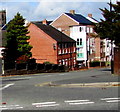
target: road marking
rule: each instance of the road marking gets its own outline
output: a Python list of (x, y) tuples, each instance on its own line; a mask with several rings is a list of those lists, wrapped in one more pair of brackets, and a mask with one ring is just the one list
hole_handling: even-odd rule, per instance
[(12, 106), (16, 106), (16, 107), (20, 105), (9, 105)]
[(16, 109), (19, 109), (24, 107), (16, 107)]
[(119, 102), (120, 100), (112, 100), (110, 101), (105, 101), (108, 102)]
[(100, 100), (108, 102), (109, 103), (116, 102), (120, 102), (120, 98), (119, 97), (117, 98), (103, 98)]
[(75, 102), (79, 102), (90, 101), (88, 100), (70, 100), (66, 101), (63, 101), (68, 103)]
[(0, 110), (4, 110), (13, 109), (19, 109), (24, 107), (20, 107), (19, 105), (2, 105), (1, 107), (0, 105)]
[(0, 108), (5, 107), (7, 106), (0, 106)]
[(37, 107), (51, 107), (60, 105), (55, 102), (42, 102), (40, 103), (32, 103), (32, 105), (35, 105)]
[(87, 104), (93, 104), (95, 102), (80, 102), (78, 103), (69, 103), (69, 105), (74, 105)]
[(35, 107), (49, 107), (58, 106), (60, 104), (53, 104), (49, 105), (38, 105)]
[(8, 84), (5, 86), (1, 88), (0, 89), (1, 90), (5, 89), (15, 84), (13, 82), (12, 84)]
[(6, 110), (10, 108), (8, 108), (0, 108), (0, 110)]
[(49, 104), (53, 104), (57, 102), (43, 102), (41, 103), (32, 103), (32, 105), (38, 105)]
[(100, 100), (115, 100), (120, 99), (120, 98), (103, 98)]
[(64, 101), (64, 102), (69, 104), (70, 105), (74, 105), (87, 104), (93, 104), (95, 102), (91, 102), (88, 100), (67, 100), (69, 101)]

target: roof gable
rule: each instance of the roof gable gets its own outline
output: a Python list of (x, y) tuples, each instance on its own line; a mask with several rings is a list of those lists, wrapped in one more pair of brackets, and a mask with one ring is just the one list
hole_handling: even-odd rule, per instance
[(51, 37), (58, 42), (74, 42), (76, 41), (72, 39), (68, 36), (56, 29), (50, 25), (46, 25), (39, 23), (32, 23), (34, 24), (43, 31)]

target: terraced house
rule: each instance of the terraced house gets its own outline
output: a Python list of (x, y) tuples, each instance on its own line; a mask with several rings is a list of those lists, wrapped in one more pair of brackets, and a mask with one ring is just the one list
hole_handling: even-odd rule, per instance
[(47, 61), (51, 63), (65, 65), (70, 69), (74, 69), (76, 65), (76, 44), (75, 40), (72, 39), (68, 36), (64, 34), (55, 28), (49, 25), (46, 19), (45, 21), (44, 19), (43, 23), (39, 22), (31, 22), (29, 25), (28, 29), (30, 32), (29, 34), (31, 38), (30, 39), (30, 45), (34, 46), (33, 47), (31, 51), (32, 53), (32, 58), (35, 58), (37, 63), (43, 63)]

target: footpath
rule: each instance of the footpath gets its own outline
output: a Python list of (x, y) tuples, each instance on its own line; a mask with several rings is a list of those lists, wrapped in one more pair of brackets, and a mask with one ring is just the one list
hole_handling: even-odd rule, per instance
[(72, 71), (71, 74), (73, 74), (73, 75), (77, 73), (78, 75), (79, 73), (79, 77), (75, 78), (57, 81), (51, 82), (49, 82), (38, 86), (47, 86), (56, 87), (54, 86), (61, 87), (69, 87), (73, 88), (80, 87), (116, 87), (120, 86), (120, 84), (119, 80), (120, 76), (115, 75), (111, 74), (111, 72), (110, 68), (93, 68), (95, 69), (91, 69), (80, 71)]

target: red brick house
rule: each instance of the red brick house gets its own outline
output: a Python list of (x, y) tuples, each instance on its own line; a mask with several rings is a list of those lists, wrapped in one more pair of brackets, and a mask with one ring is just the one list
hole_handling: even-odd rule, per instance
[(48, 21), (44, 21), (43, 24), (40, 22), (31, 22), (28, 27), (28, 29), (30, 32), (29, 34), (31, 38), (30, 37), (29, 43), (30, 41), (30, 45), (34, 46), (33, 47), (31, 51), (32, 53), (32, 58), (35, 58), (37, 63), (43, 63), (47, 61), (56, 64), (60, 64), (68, 66), (70, 68), (74, 68), (76, 64), (76, 42), (68, 36), (64, 34), (58, 30), (51, 26), (46, 23)]

